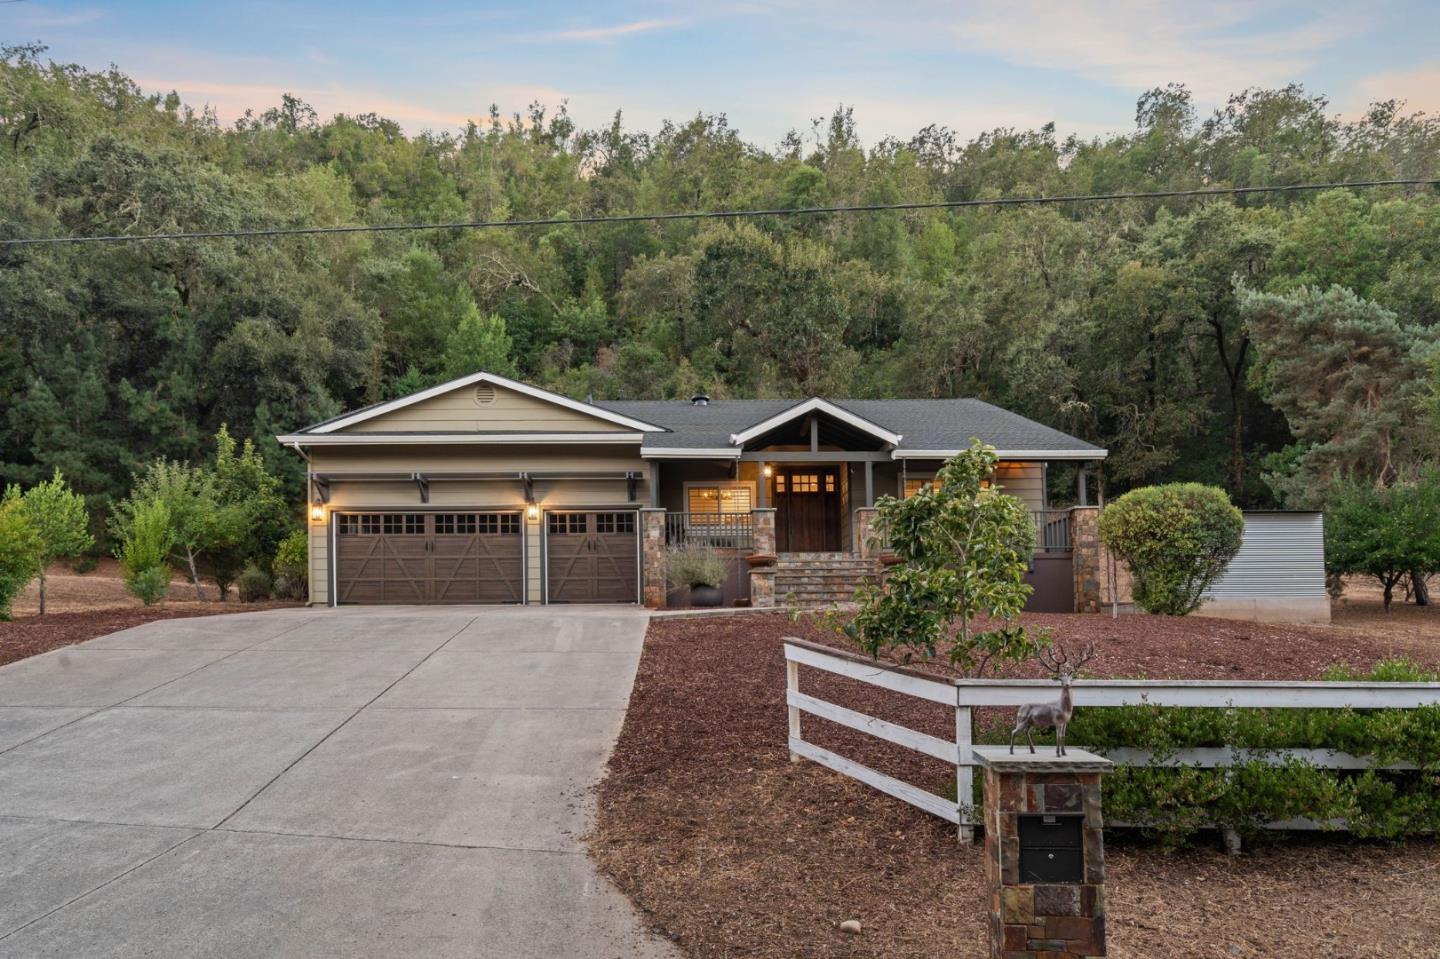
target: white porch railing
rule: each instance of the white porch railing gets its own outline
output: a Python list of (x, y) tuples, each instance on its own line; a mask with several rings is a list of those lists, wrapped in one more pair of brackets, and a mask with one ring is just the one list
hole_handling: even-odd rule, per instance
[[(1014, 706), (1055, 698), (1057, 686), (1050, 680), (948, 679), (905, 668), (884, 666), (862, 656), (791, 637), (784, 640), (791, 761), (806, 758), (958, 825), (961, 841), (970, 841), (978, 819), (971, 803), (975, 763), (971, 755), (974, 708)], [(1075, 706), (1110, 707), (1142, 704), (1183, 707), (1408, 709), (1440, 704), (1440, 683), (1334, 681), (1115, 680), (1076, 680), (1071, 690)], [(956, 766), (955, 801), (884, 774), (803, 739), (801, 713), (808, 713)], [(916, 698), (955, 707), (955, 739), (951, 741), (875, 718), (800, 691), (799, 667), (804, 665)], [(1145, 750), (1119, 749), (1106, 753), (1117, 764), (1228, 766), (1235, 762), (1235, 751), (1224, 747), (1183, 749), (1158, 761)], [(1366, 758), (1324, 749), (1276, 749), (1240, 753), (1266, 759), (1297, 758), (1321, 767), (1344, 769), (1413, 769), (1410, 764), (1374, 765)], [(1306, 822), (1278, 824), (1291, 828), (1305, 828)]]

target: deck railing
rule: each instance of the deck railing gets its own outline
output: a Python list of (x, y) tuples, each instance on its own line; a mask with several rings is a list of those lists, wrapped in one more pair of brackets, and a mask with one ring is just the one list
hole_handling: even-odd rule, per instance
[(1072, 550), (1071, 519), (1070, 510), (1040, 510), (1032, 512), (1037, 528), (1037, 543), (1036, 548), (1038, 552), (1064, 552)]
[(746, 550), (754, 548), (754, 537), (751, 513), (691, 512), (666, 512), (665, 519), (667, 546), (687, 545), (723, 549), (735, 549)]

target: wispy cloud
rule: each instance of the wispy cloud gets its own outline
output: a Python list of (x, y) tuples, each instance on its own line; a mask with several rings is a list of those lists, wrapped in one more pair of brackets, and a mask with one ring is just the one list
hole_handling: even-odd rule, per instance
[(105, 16), (104, 11), (93, 7), (67, 11), (62, 11), (41, 5), (15, 4), (11, 9), (17, 16), (15, 25), (24, 28), (59, 29), (85, 25), (101, 19)]
[(1281, 28), (1266, 29), (1253, 5), (1240, 3), (1198, 4), (1176, 0), (1075, 0), (1063, 5), (1034, 0), (1000, 3), (988, 2), (969, 9), (947, 27), (948, 35), (971, 50), (988, 53), (1020, 66), (1074, 72), (1086, 78), (1131, 91), (1182, 79), (1201, 100), (1216, 100), (1243, 86), (1286, 83), (1316, 63), (1322, 53), (1365, 30), (1358, 16), (1348, 13), (1314, 12), (1313, 8), (1297, 6), (1288, 10), (1288, 22)]
[(683, 21), (672, 19), (644, 19), (611, 25), (578, 28), (524, 35), (523, 39), (535, 42), (612, 42), (626, 37), (668, 29), (678, 26)]
[(1440, 61), (1434, 61), (1412, 69), (1380, 72), (1361, 78), (1355, 85), (1354, 100), (1350, 105), (1354, 113), (1358, 113), (1371, 103), (1384, 100), (1397, 99), (1405, 101), (1407, 112), (1421, 111), (1434, 115), (1440, 115)]

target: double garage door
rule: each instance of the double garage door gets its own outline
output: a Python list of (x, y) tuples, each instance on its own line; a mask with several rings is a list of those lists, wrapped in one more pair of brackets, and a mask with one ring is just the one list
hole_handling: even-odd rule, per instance
[[(335, 597), (338, 604), (494, 604), (526, 602), (526, 539), (521, 511), (414, 513), (388, 512), (338, 513), (335, 518)], [(592, 603), (637, 601), (639, 564), (636, 514), (632, 511), (570, 511), (545, 514), (545, 597), (548, 602)]]

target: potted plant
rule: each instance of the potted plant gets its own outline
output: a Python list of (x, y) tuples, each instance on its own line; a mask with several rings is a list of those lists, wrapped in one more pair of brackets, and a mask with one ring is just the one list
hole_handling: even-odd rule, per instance
[(722, 601), (720, 586), (727, 576), (726, 564), (715, 551), (707, 547), (692, 545), (671, 547), (667, 554), (666, 577), (670, 587), (688, 587), (690, 594), (690, 605), (697, 607), (718, 607)]

